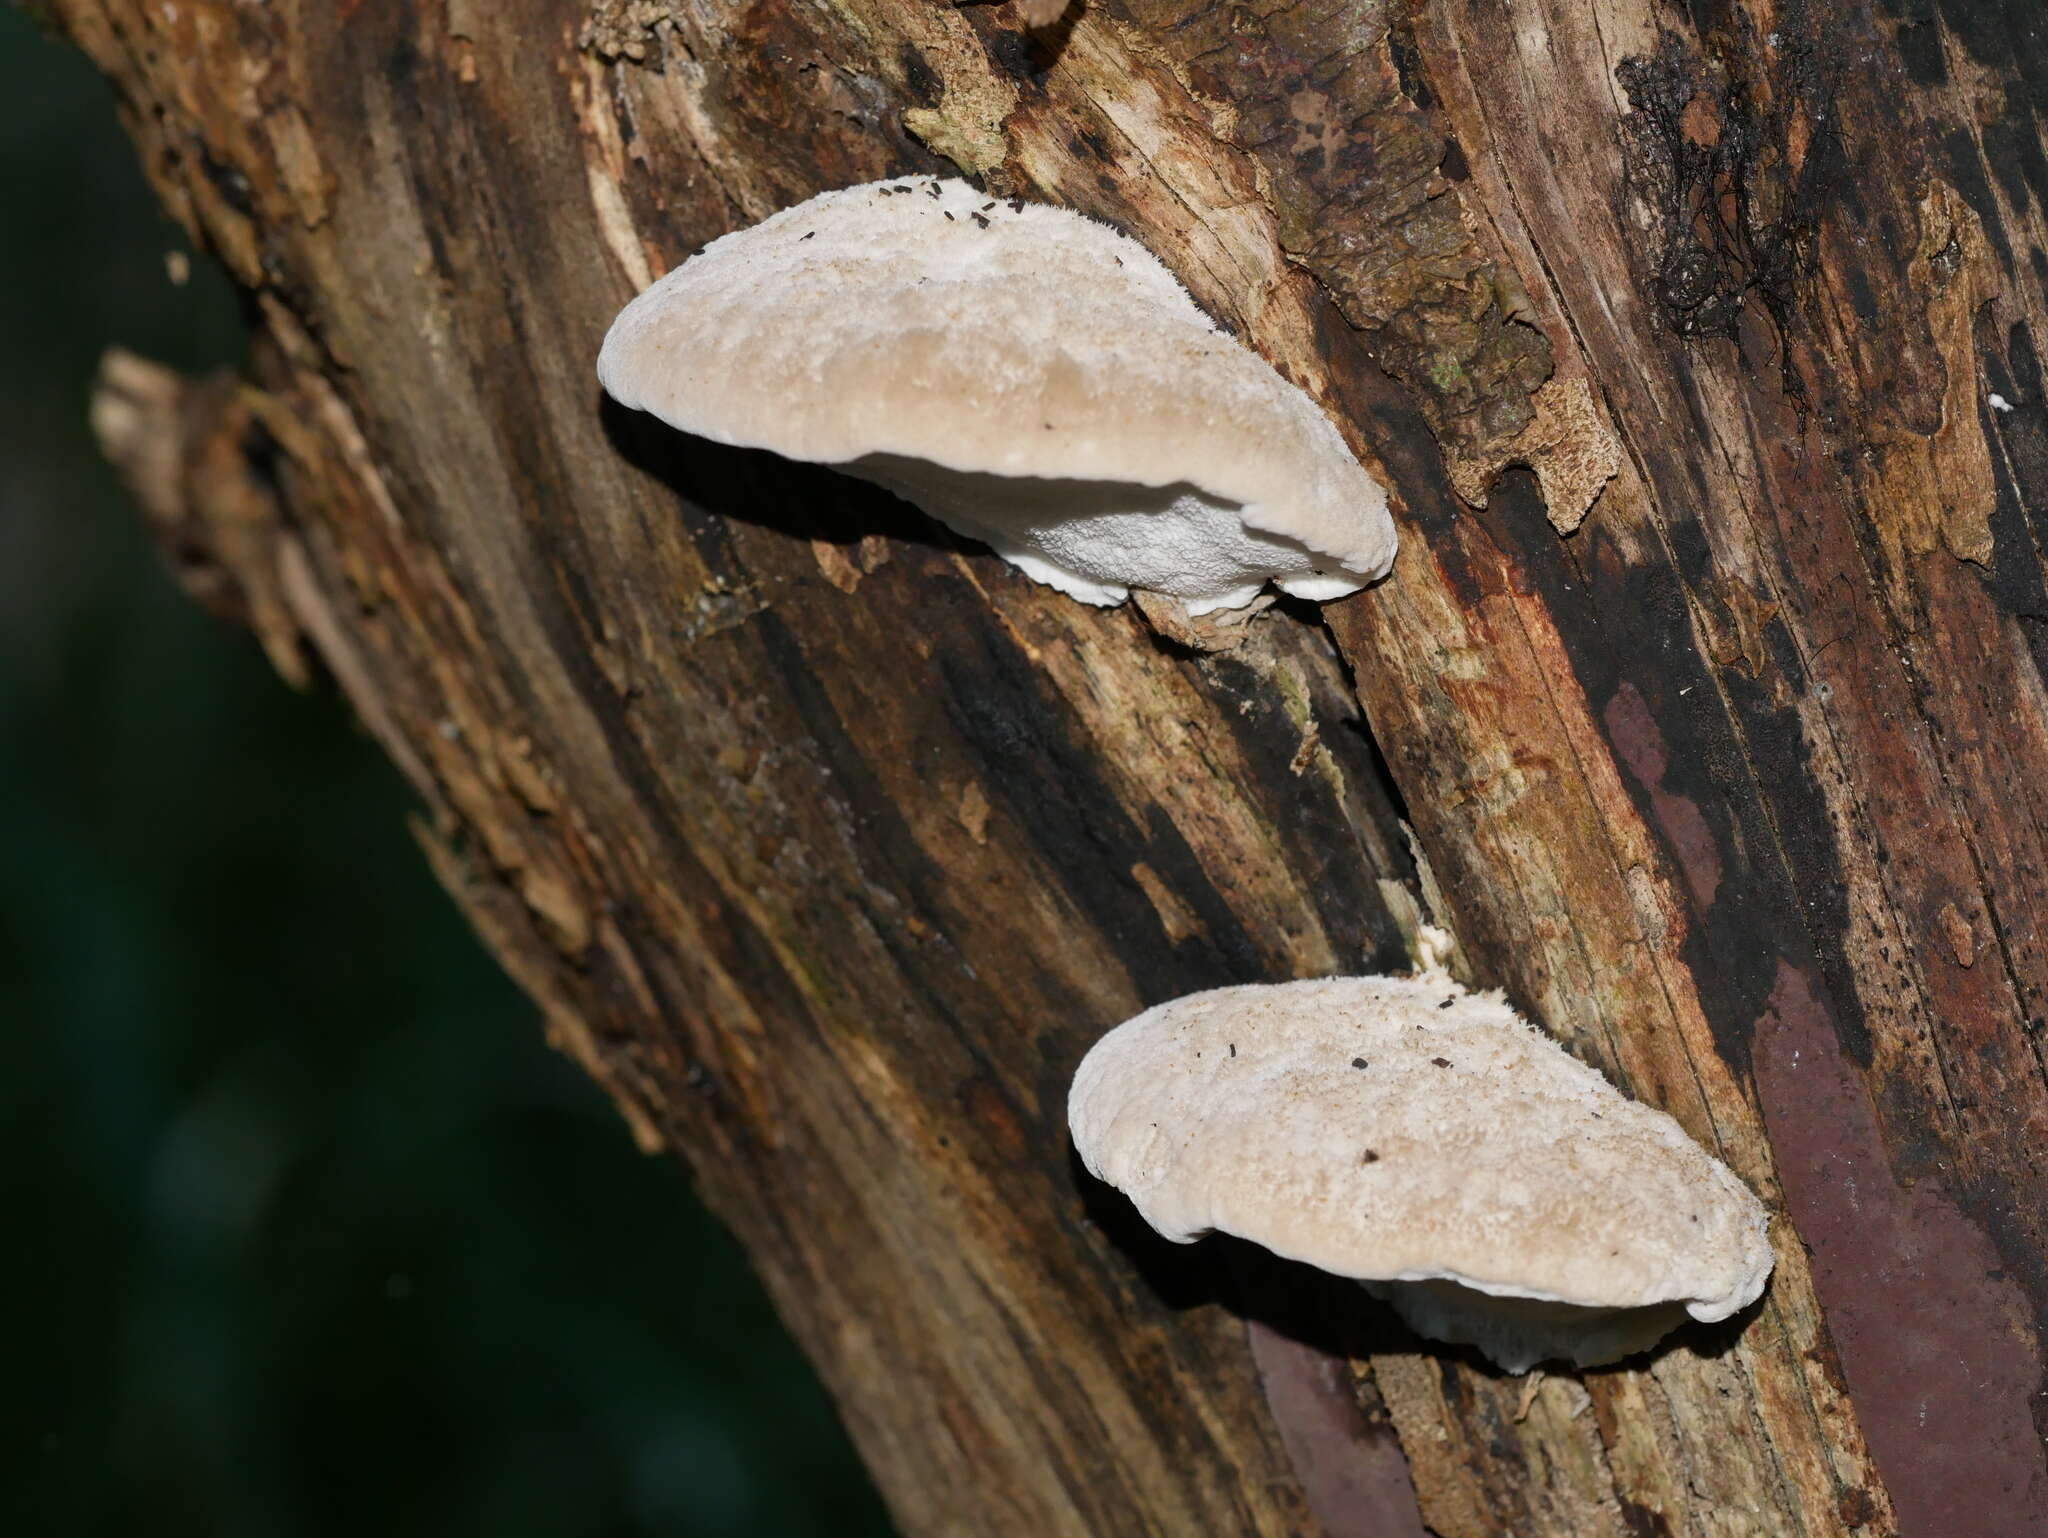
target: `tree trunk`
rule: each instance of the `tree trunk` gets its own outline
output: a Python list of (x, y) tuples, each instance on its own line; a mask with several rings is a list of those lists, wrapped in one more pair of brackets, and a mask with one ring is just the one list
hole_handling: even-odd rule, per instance
[[(248, 620), (288, 677), (324, 664), (424, 798), (420, 841), (478, 929), (649, 1146), (673, 1149), (738, 1236), (837, 1398), (904, 1531), (914, 1535), (1882, 1535), (2006, 1538), (2048, 1530), (2043, 1022), (2048, 1016), (2048, 410), (2042, 396), (2048, 42), (2032, 0), (1451, 0), (1267, 5), (1093, 0), (1031, 34), (1009, 4), (810, 0), (49, 0), (59, 22), (112, 78), (159, 194), (248, 289), (260, 328), (247, 379), (190, 385), (116, 357), (95, 411), (193, 590)], [(1389, 581), (1322, 610), (1286, 605), (1232, 637), (1068, 601), (855, 482), (677, 436), (601, 401), (591, 365), (615, 308), (707, 239), (819, 190), (907, 171), (955, 173), (1114, 221), (1161, 255), (1207, 309), (1322, 401), (1397, 496), (1405, 546)], [(1220, 983), (1404, 967), (1420, 916), (1455, 930), (1461, 965), (1722, 1154), (1771, 1204), (1778, 1270), (1760, 1307), (1620, 1369), (1512, 1381), (1409, 1337), (1355, 1290), (1225, 1242), (1169, 1247), (1078, 1171), (1063, 1129), (1067, 1078), (1094, 1036), (1147, 1003)]]

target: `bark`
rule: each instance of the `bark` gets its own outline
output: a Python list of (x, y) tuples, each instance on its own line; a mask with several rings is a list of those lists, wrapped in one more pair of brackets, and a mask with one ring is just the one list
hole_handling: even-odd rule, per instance
[[(1431, 5), (1090, 0), (1033, 33), (1006, 6), (900, 1), (53, 0), (56, 19), (111, 77), (159, 194), (247, 287), (260, 332), (246, 378), (194, 385), (116, 358), (97, 407), (103, 432), (196, 593), (249, 621), (288, 677), (324, 667), (419, 790), (427, 855), (564, 1046), (611, 1090), (645, 1146), (673, 1149), (747, 1246), (909, 1534), (1771, 1535), (2048, 1531), (2043, 1020), (2048, 1017), (2048, 632), (2042, 94), (2048, 47), (2029, 0), (1435, 0)], [(843, 478), (681, 439), (602, 403), (590, 366), (615, 307), (705, 240), (820, 189), (907, 171), (961, 172), (1117, 222), (1162, 255), (1206, 308), (1323, 401), (1399, 496), (1405, 550), (1387, 583), (1322, 611), (1285, 605), (1231, 637), (1080, 607)], [(1453, 927), (1461, 964), (1724, 1156), (1772, 1204), (1778, 1273), (1757, 1309), (1621, 1369), (1516, 1382), (1411, 1339), (1352, 1291), (1227, 1243), (1166, 1247), (1076, 1169), (1063, 1131), (1064, 1084), (1093, 1036), (1141, 1006), (1203, 985), (1404, 966), (1418, 917)]]

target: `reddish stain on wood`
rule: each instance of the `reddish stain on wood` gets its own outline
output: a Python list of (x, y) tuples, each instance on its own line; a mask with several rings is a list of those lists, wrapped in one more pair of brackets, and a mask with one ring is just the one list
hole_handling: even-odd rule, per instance
[(2048, 1483), (2030, 1410), (2038, 1353), (2020, 1288), (2004, 1275), (1992, 1243), (1930, 1179), (1903, 1190), (1895, 1178), (1872, 1104), (1805, 973), (1780, 960), (1776, 988), (1757, 1027), (1756, 1078), (1789, 1208), (1810, 1251), (1818, 1291), (1866, 1432), (1905, 1533), (1955, 1538), (2006, 1538), (2048, 1532)]
[(1427, 1538), (1406, 1459), (1391, 1428), (1368, 1426), (1352, 1388), (1350, 1364), (1254, 1321), (1247, 1324), (1247, 1335), (1264, 1390), (1303, 1493), (1328, 1538)]
[(1712, 907), (1722, 875), (1721, 857), (1708, 822), (1693, 798), (1663, 788), (1670, 761), (1666, 743), (1642, 696), (1632, 683), (1624, 681), (1605, 707), (1604, 721), (1619, 757), (1649, 797), (1653, 819), (1665, 835), (1699, 911)]

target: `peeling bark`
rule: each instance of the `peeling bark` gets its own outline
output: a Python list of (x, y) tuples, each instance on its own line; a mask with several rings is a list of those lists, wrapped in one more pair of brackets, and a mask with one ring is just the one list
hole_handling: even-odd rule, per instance
[[(1093, 0), (1034, 30), (1009, 7), (886, 0), (557, 3), (54, 0), (55, 15), (111, 79), (158, 194), (250, 292), (259, 338), (243, 377), (195, 383), (111, 359), (95, 420), (191, 592), (251, 626), (287, 678), (325, 668), (419, 791), (421, 841), (444, 883), (648, 1147), (673, 1150), (741, 1240), (829, 1385), (907, 1534), (1046, 1534), (2001, 1535), (2048, 1530), (2048, 1245), (2048, 880), (2048, 475), (2045, 40), (2022, 0), (1746, 0), (1679, 11), (1636, 0), (1235, 5)], [(670, 435), (599, 400), (590, 365), (617, 305), (706, 240), (823, 188), (912, 171), (961, 172), (1118, 223), (1161, 255), (1209, 311), (1320, 400), (1397, 494), (1405, 550), (1387, 583), (1318, 612), (1288, 603), (1233, 628), (1070, 604), (860, 484)], [(1779, 1271), (1759, 1308), (1624, 1368), (1517, 1383), (1415, 1342), (1353, 1290), (1226, 1242), (1167, 1247), (1073, 1166), (1061, 1116), (1067, 1075), (1096, 1033), (1142, 1006), (1204, 985), (1403, 966), (1421, 916), (1456, 930), (1461, 965), (1724, 1156), (1772, 1205)]]

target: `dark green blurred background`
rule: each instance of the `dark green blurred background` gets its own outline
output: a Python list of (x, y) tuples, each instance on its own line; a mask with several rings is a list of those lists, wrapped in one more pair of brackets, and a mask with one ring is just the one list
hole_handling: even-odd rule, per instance
[(701, 1212), (674, 1166), (640, 1158), (603, 1097), (542, 1043), (535, 1013), (487, 961), (407, 840), (405, 791), (331, 690), (296, 696), (274, 678), (250, 641), (203, 618), (166, 579), (85, 429), (87, 387), (101, 348), (114, 342), (191, 371), (234, 361), (242, 343), (237, 303), (202, 255), (184, 288), (168, 282), (164, 254), (185, 244), (152, 205), (99, 77), (12, 6), (0, 4), (0, 684), (0, 1342), (0, 1533), (27, 1535), (717, 1535), (882, 1534), (887, 1526), (829, 1407), (724, 1233)]

